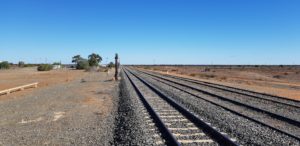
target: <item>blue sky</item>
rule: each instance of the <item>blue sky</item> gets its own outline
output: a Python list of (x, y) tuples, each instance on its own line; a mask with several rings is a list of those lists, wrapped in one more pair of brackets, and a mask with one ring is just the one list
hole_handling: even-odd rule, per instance
[(98, 53), (103, 57), (103, 63), (112, 60), (115, 53), (119, 53), (122, 64), (246, 64), (300, 64), (300, 1), (296, 0), (135, 0), (34, 0), (0, 0), (0, 60), (7, 60), (11, 62), (17, 62), (21, 60), (32, 63), (60, 61), (70, 63), (72, 56), (80, 54), (84, 57), (93, 52)]

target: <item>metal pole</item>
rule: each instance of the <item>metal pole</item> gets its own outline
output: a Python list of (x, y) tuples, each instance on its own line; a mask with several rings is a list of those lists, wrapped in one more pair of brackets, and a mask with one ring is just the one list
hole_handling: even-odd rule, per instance
[(118, 78), (118, 64), (119, 66), (118, 62), (118, 58), (119, 60), (118, 55), (117, 53), (115, 56), (115, 79), (117, 82)]

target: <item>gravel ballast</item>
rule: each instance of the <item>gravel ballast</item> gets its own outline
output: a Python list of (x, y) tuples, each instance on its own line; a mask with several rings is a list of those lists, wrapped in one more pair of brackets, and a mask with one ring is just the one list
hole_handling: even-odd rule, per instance
[[(157, 129), (154, 126), (149, 126), (155, 123), (148, 123), (144, 121), (151, 119), (146, 119), (146, 117), (150, 117), (146, 110), (140, 101), (137, 95), (128, 79), (122, 71), (121, 75), (120, 92), (120, 96), (118, 112), (116, 116), (116, 121), (114, 135), (114, 145), (156, 145), (156, 141), (162, 141), (162, 139), (153, 137), (154, 134), (158, 134)], [(150, 131), (149, 129), (156, 129), (155, 131)]]

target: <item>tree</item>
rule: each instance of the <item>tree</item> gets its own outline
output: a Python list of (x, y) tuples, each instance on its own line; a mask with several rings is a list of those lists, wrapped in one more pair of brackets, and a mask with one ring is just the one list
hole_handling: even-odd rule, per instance
[(88, 56), (88, 61), (90, 66), (98, 66), (101, 61), (102, 61), (102, 57), (100, 55), (93, 53), (92, 54)]
[(25, 66), (25, 62), (21, 61), (19, 61), (18, 64), (19, 67), (24, 67)]
[(88, 69), (89, 67), (89, 62), (85, 59), (83, 59), (79, 61), (76, 66), (76, 69)]
[(51, 65), (61, 65), (61, 63), (59, 62), (55, 62)]
[(81, 57), (80, 55), (77, 55), (73, 57), (72, 60), (73, 63), (76, 63), (76, 69), (85, 69), (89, 68), (89, 64), (87, 60)]
[(10, 67), (10, 66), (9, 62), (5, 61), (3, 62), (1, 62), (0, 65), (0, 69), (9, 69)]
[(113, 62), (109, 62), (111, 63), (107, 64), (108, 69), (109, 68), (113, 68), (115, 66)]
[(77, 55), (72, 58), (72, 63), (74, 63), (78, 64), (79, 60), (80, 61), (84, 59), (79, 55)]

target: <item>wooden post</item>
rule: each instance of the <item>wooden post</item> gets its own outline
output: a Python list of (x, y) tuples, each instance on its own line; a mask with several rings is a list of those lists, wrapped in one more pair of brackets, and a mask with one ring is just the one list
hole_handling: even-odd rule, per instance
[(118, 78), (118, 58), (119, 60), (118, 55), (117, 53), (115, 56), (115, 79), (117, 82)]

